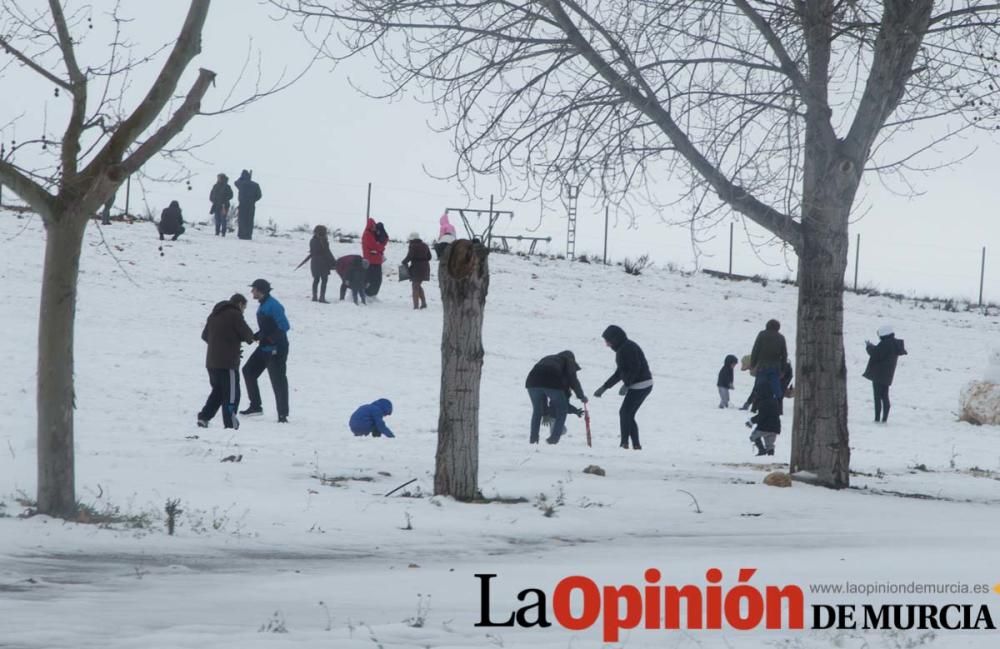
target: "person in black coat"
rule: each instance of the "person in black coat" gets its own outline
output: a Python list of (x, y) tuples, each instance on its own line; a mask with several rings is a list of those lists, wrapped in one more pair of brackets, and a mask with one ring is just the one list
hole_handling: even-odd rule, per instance
[(207, 343), (206, 366), (210, 381), (211, 391), (202, 409), (197, 416), (197, 425), (204, 429), (222, 406), (224, 428), (239, 429), (239, 421), (236, 415), (240, 398), (239, 368), (242, 342), (249, 345), (254, 342), (254, 335), (243, 315), (247, 305), (247, 298), (237, 292), (228, 300), (217, 303), (208, 318), (201, 337)]
[(171, 240), (176, 241), (179, 236), (185, 232), (182, 213), (179, 203), (175, 200), (170, 203), (168, 207), (162, 210), (160, 222), (158, 225), (159, 239), (163, 240), (165, 235), (173, 235)]
[(539, 441), (539, 432), (543, 414), (549, 412), (553, 419), (551, 433), (546, 442), (550, 444), (557, 444), (565, 429), (565, 422), (569, 406), (567, 398), (571, 389), (584, 404), (588, 402), (576, 374), (580, 369), (572, 351), (567, 350), (554, 355), (546, 356), (536, 363), (528, 374), (525, 384), (532, 406), (529, 435), (529, 443), (536, 445)]
[[(316, 302), (327, 303), (325, 296), (330, 272), (336, 267), (336, 260), (330, 248), (326, 227), (318, 224), (314, 229), (314, 234), (310, 242), (310, 251), (306, 258), (298, 265), (300, 267), (310, 260), (310, 268), (313, 279), (312, 288), (312, 301)], [(317, 297), (317, 289), (319, 289), (319, 297)]]
[(618, 392), (625, 397), (619, 410), (620, 420), (621, 447), (628, 449), (630, 440), (633, 450), (641, 450), (635, 416), (639, 408), (652, 390), (653, 382), (650, 370), (643, 352), (638, 344), (628, 338), (625, 332), (619, 326), (609, 325), (602, 334), (607, 346), (616, 352), (616, 370), (603, 385), (594, 392), (594, 397), (599, 397), (609, 388), (622, 380), (623, 386)]
[(866, 350), (869, 356), (869, 360), (863, 376), (872, 381), (873, 389), (875, 416), (874, 422), (886, 423), (890, 408), (889, 389), (893, 380), (899, 356), (907, 354), (903, 340), (895, 338), (893, 328), (889, 325), (882, 325), (877, 332), (880, 340), (877, 346), (866, 340)]
[(757, 382), (754, 389), (753, 408), (756, 414), (745, 424), (749, 427), (754, 427), (749, 439), (755, 444), (757, 451), (757, 456), (774, 455), (776, 437), (781, 433), (780, 410), (780, 401), (776, 399), (772, 389), (766, 380)]
[(408, 241), (408, 253), (400, 263), (408, 268), (412, 291), (413, 309), (423, 309), (427, 308), (425, 293), (422, 287), (422, 283), (430, 280), (430, 262), (432, 257), (429, 247), (420, 238), (419, 234), (414, 232), (410, 234)]
[(230, 208), (230, 204), (234, 194), (232, 189), (228, 183), (228, 177), (224, 174), (219, 173), (217, 177), (217, 181), (210, 191), (210, 200), (211, 206), (210, 213), (213, 217), (216, 236), (225, 236), (228, 229), (228, 217)]
[(734, 388), (734, 369), (739, 361), (735, 355), (730, 354), (725, 357), (723, 365), (719, 372), (717, 380), (717, 387), (720, 398), (719, 409), (728, 408), (729, 404), (730, 391)]
[(240, 239), (251, 239), (254, 227), (255, 211), (255, 204), (263, 197), (259, 184), (252, 180), (250, 172), (242, 169), (241, 175), (235, 182), (238, 194), (238, 229), (237, 234)]

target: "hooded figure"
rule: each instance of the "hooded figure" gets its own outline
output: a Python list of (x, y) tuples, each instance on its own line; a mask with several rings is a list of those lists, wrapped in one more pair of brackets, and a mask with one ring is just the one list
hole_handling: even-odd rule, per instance
[(160, 222), (158, 225), (159, 239), (163, 240), (165, 235), (173, 235), (171, 240), (176, 241), (179, 236), (184, 233), (183, 218), (181, 209), (177, 200), (170, 202), (169, 206), (162, 211)]
[(215, 234), (218, 236), (225, 236), (228, 229), (228, 218), (231, 201), (233, 197), (233, 191), (228, 182), (228, 177), (224, 174), (219, 173), (217, 177), (217, 181), (210, 191), (210, 200), (211, 206), (210, 213), (213, 217), (215, 228)]
[(866, 340), (866, 350), (869, 356), (869, 360), (863, 376), (872, 381), (875, 412), (875, 422), (886, 422), (890, 408), (889, 389), (892, 383), (897, 364), (898, 357), (907, 354), (903, 340), (895, 338), (894, 329), (889, 325), (883, 325), (877, 331), (880, 340), (877, 346)]
[(454, 242), (456, 238), (456, 231), (454, 227), (450, 222), (447, 213), (441, 215), (440, 222), (439, 235), (433, 246), (437, 258), (440, 259), (448, 245)]
[(391, 401), (385, 398), (381, 398), (369, 404), (363, 405), (356, 409), (349, 419), (349, 428), (355, 436), (366, 436), (370, 434), (374, 437), (384, 436), (388, 438), (394, 438), (395, 436), (385, 423), (383, 418), (392, 414), (393, 408)]
[(621, 448), (629, 448), (630, 441), (634, 450), (641, 450), (635, 416), (639, 408), (651, 392), (653, 384), (650, 370), (642, 349), (633, 341), (629, 339), (624, 331), (619, 326), (609, 325), (602, 334), (604, 341), (616, 354), (616, 370), (601, 387), (594, 391), (594, 397), (599, 397), (608, 389), (620, 381), (625, 383), (618, 393), (625, 396), (619, 412), (620, 416)]
[(238, 238), (251, 240), (254, 226), (255, 212), (255, 204), (263, 197), (259, 184), (252, 180), (250, 172), (244, 169), (235, 184), (238, 194)]
[(719, 372), (717, 379), (717, 387), (720, 397), (720, 401), (719, 408), (728, 408), (730, 392), (734, 386), (734, 370), (739, 361), (735, 355), (730, 354), (725, 357), (723, 365)]
[(374, 219), (368, 218), (365, 230), (362, 236), (362, 258), (368, 262), (366, 292), (369, 297), (375, 297), (379, 292), (382, 280), (382, 265), (384, 261), (384, 254), (386, 246), (387, 236), (382, 240), (385, 233), (384, 226), (380, 229)]
[(336, 260), (330, 248), (327, 229), (324, 225), (317, 225), (314, 229), (314, 233), (309, 245), (310, 252), (307, 256), (299, 265), (303, 265), (306, 261), (310, 261), (310, 268), (313, 279), (312, 288), (312, 301), (326, 303), (325, 295), (330, 272), (335, 268)]
[(430, 261), (432, 257), (429, 247), (420, 238), (419, 234), (415, 232), (409, 235), (408, 252), (401, 264), (408, 269), (412, 292), (413, 309), (423, 309), (427, 307), (425, 294), (421, 284), (430, 279)]
[(558, 442), (565, 429), (565, 421), (569, 407), (568, 398), (571, 389), (582, 403), (588, 402), (576, 374), (580, 369), (572, 351), (567, 350), (554, 355), (544, 357), (534, 365), (527, 377), (525, 384), (532, 406), (529, 434), (529, 443), (534, 444), (539, 443), (539, 432), (543, 415), (548, 412), (553, 419), (551, 433), (546, 442), (552, 445)]
[(749, 439), (755, 444), (757, 451), (757, 456), (774, 455), (776, 437), (781, 431), (780, 412), (779, 408), (780, 402), (774, 395), (768, 384), (764, 382), (758, 382), (754, 388), (753, 401), (753, 408), (756, 413), (746, 424), (754, 427)]

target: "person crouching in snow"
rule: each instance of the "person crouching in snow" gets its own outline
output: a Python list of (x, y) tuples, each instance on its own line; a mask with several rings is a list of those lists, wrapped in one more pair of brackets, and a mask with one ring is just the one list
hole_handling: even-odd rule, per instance
[(370, 434), (374, 437), (384, 436), (388, 438), (394, 438), (395, 436), (385, 423), (383, 418), (392, 414), (393, 408), (390, 400), (383, 398), (361, 406), (351, 416), (349, 422), (350, 429), (355, 436), (366, 436)]
[(753, 409), (757, 414), (748, 421), (746, 425), (753, 428), (750, 438), (757, 448), (757, 456), (774, 455), (774, 446), (776, 438), (781, 431), (779, 403), (774, 394), (768, 378), (757, 380), (753, 394), (754, 400)]
[(539, 441), (539, 432), (542, 419), (547, 413), (552, 419), (551, 435), (545, 440), (550, 444), (557, 444), (565, 429), (565, 422), (569, 409), (568, 396), (571, 389), (584, 404), (588, 401), (577, 377), (580, 368), (572, 351), (567, 350), (557, 354), (544, 357), (533, 366), (526, 379), (525, 384), (532, 406), (529, 434), (529, 443), (536, 445)]
[(734, 389), (734, 369), (739, 361), (735, 355), (729, 354), (724, 358), (724, 364), (719, 372), (717, 380), (717, 386), (720, 398), (719, 409), (728, 408), (729, 404), (730, 391)]
[(346, 255), (339, 258), (335, 265), (335, 269), (342, 281), (339, 294), (339, 300), (344, 301), (348, 287), (351, 290), (354, 304), (358, 306), (359, 296), (362, 304), (366, 304), (366, 296), (365, 291), (368, 262), (359, 255)]

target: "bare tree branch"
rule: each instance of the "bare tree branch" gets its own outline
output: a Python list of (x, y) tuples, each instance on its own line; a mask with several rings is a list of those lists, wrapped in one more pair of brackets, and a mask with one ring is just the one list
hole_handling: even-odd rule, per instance
[[(101, 150), (82, 172), (85, 176), (93, 178), (110, 165), (116, 165), (121, 162), (127, 150), (152, 123), (173, 95), (180, 77), (188, 64), (201, 50), (201, 34), (209, 7), (209, 0), (192, 0), (188, 13), (175, 45), (168, 58), (144, 99), (132, 113), (118, 127)], [(195, 85), (197, 88), (207, 70), (203, 71)], [(113, 180), (117, 185), (125, 176), (121, 175)]]
[(26, 201), (30, 207), (41, 215), (46, 222), (55, 212), (55, 199), (36, 182), (32, 180), (14, 165), (4, 160), (0, 160), (0, 185), (8, 186), (12, 191)]

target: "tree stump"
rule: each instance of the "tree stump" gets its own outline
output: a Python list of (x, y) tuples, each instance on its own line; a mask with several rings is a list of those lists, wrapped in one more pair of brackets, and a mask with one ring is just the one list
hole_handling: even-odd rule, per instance
[(483, 361), (482, 332), (484, 308), (489, 284), (488, 249), (480, 243), (467, 240), (458, 240), (448, 246), (440, 257), (438, 274), (443, 312), (440, 407), (434, 488), (435, 495), (447, 495), (463, 501), (473, 500), (478, 495), (478, 433), (481, 373)]

